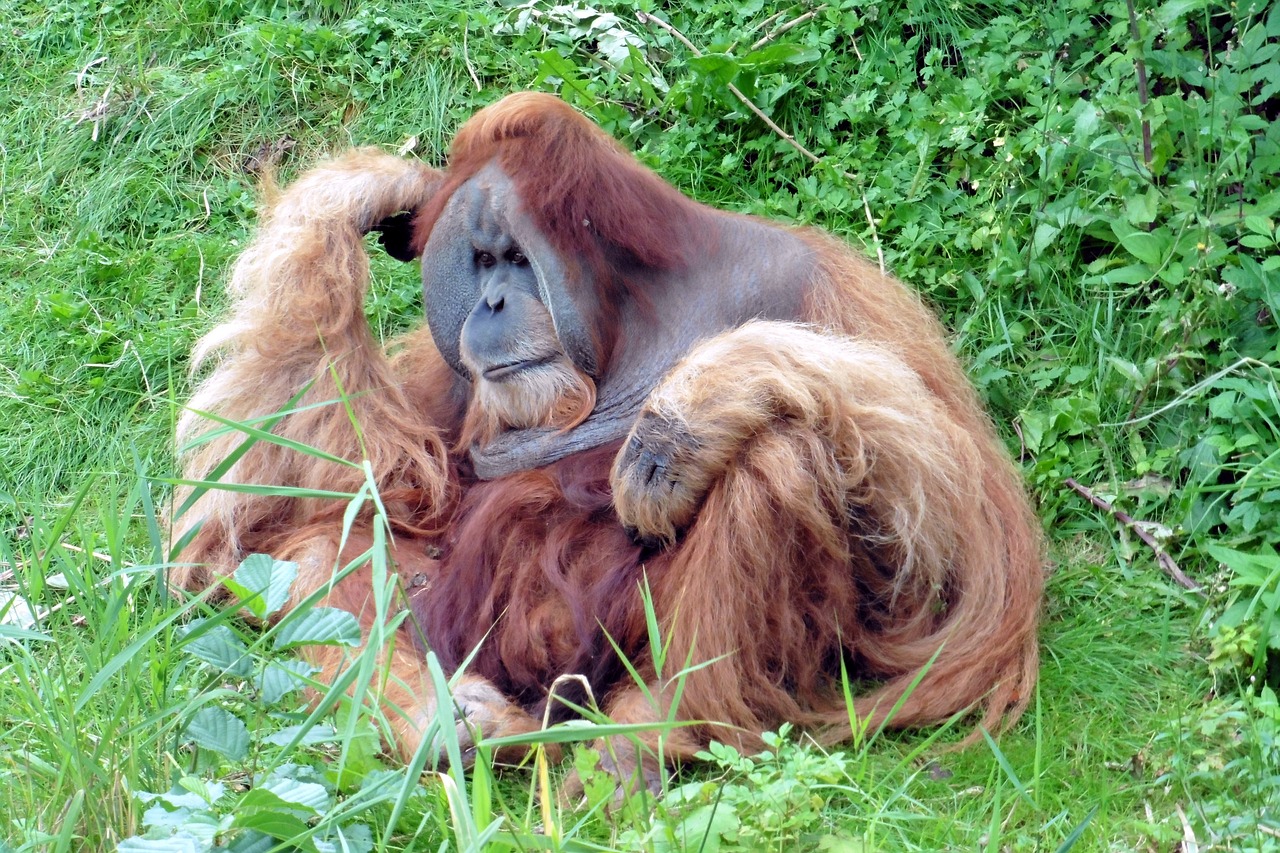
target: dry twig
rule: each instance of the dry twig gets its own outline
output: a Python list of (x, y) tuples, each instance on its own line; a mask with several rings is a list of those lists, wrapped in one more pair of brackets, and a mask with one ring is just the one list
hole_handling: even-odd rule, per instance
[[(779, 126), (735, 86), (730, 82), (726, 87), (742, 104), (762, 121), (776, 134), (813, 163), (821, 163), (822, 159), (799, 143), (794, 137)], [(637, 10), (636, 15), (638, 21), (643, 24), (652, 24), (664, 30), (679, 41), (697, 58), (705, 55), (691, 41), (672, 25), (653, 15)]]
[[(727, 82), (726, 87), (733, 96), (780, 138), (813, 164), (824, 163), (823, 159), (805, 147), (792, 135), (778, 125), (735, 85)], [(697, 58), (705, 55), (688, 38), (671, 24), (649, 13), (637, 11), (636, 16), (640, 24), (653, 25), (665, 31), (682, 44)], [(887, 274), (882, 246), (865, 192), (860, 192), (865, 214), (871, 229), (881, 274)], [(821, 7), (801, 16), (758, 42), (757, 46), (800, 23), (826, 7)], [(860, 189), (861, 181), (854, 175), (837, 167), (836, 171)]]
[(463, 50), (464, 64), (472, 81), (478, 92), (483, 88), (469, 57), (468, 46), (468, 40), (469, 22), (464, 26), (463, 33)]
[[(823, 4), (797, 17), (775, 29), (750, 46), (750, 50), (754, 51), (759, 49), (796, 26), (811, 19), (821, 12), (828, 8), (828, 4)], [(855, 51), (860, 61), (862, 57), (855, 45)]]
[(1088, 500), (1096, 507), (1109, 513), (1132, 532), (1155, 553), (1159, 565), (1177, 582), (1188, 590), (1199, 592), (1201, 588), (1181, 570), (1173, 559), (1144, 527), (1142, 523), (1120, 510), (1116, 509), (1112, 503), (1098, 496), (1073, 478), (1067, 478), (1063, 483)]

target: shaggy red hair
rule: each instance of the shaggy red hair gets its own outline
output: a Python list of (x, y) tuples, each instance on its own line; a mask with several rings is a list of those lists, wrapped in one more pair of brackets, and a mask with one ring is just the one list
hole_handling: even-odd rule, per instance
[[(200, 353), (223, 352), (192, 404), (239, 420), (270, 416), (313, 381), (304, 403), (350, 394), (363, 437), (340, 406), (303, 409), (280, 420), (276, 432), (354, 461), (367, 458), (378, 486), (399, 498), (387, 506), (401, 531), (394, 554), (404, 576), (427, 579), (408, 593), (426, 642), (451, 667), (479, 648), (462, 690), (466, 717), (490, 736), (529, 729), (558, 675), (583, 673), (619, 722), (660, 722), (676, 698), (670, 671), (656, 672), (640, 589), (647, 582), (674, 668), (692, 660), (676, 713), (701, 725), (671, 733), (666, 755), (688, 758), (711, 737), (756, 750), (762, 733), (790, 720), (832, 744), (852, 735), (840, 677), (863, 687), (854, 710), (868, 724), (923, 725), (972, 709), (974, 723), (995, 731), (1017, 718), (1031, 697), (1038, 664), (1037, 624), (1043, 584), (1041, 535), (1017, 474), (937, 322), (915, 294), (830, 237), (712, 210), (685, 198), (572, 108), (550, 96), (523, 92), (481, 111), (458, 131), (445, 175), (368, 151), (319, 168), (285, 194), (236, 268), (233, 317), (203, 340)], [(643, 391), (644, 403), (628, 438), (490, 481), (476, 480), (456, 444), (470, 403), (467, 436), (488, 432), (467, 382), (452, 374), (425, 332), (394, 343), (394, 360), (373, 345), (360, 309), (367, 277), (360, 235), (381, 217), (410, 207), (419, 211), (413, 239), (420, 252), (456, 190), (490, 162), (509, 177), (526, 212), (566, 263), (591, 269), (600, 315), (586, 318), (600, 338), (639, 347), (638, 332), (621, 326), (619, 304), (709, 286), (732, 304), (739, 282), (703, 265), (708, 254), (729, 246), (757, 270), (772, 321), (705, 330), (702, 343), (668, 357), (675, 366)], [(324, 588), (338, 558), (332, 506), (237, 492), (207, 493), (189, 516), (204, 522), (184, 552), (177, 583), (200, 588), (263, 547), (302, 556), (301, 589)], [(354, 489), (363, 474), (259, 442), (222, 475), (240, 482)], [(420, 660), (401, 647), (388, 662), (399, 685), (400, 745), (411, 751), (436, 699), (422, 680)], [(665, 498), (646, 491), (627, 451), (638, 443), (668, 443), (680, 477)], [(238, 451), (239, 437), (223, 435), (184, 457), (185, 477), (202, 480)], [(331, 592), (334, 601), (369, 617), (366, 592), (356, 579)], [(656, 708), (623, 669), (613, 642), (645, 678)], [(197, 418), (186, 415), (179, 435), (193, 438)], [(671, 546), (646, 551), (632, 534)], [(326, 657), (326, 678), (341, 664)]]

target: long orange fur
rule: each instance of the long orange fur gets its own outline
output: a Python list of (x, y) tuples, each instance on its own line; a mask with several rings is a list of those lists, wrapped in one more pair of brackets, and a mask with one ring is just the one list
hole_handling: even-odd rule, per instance
[[(361, 437), (341, 404), (307, 408), (283, 418), (274, 431), (351, 460), (368, 459), (399, 531), (394, 554), (403, 575), (431, 578), (408, 597), (430, 641), (448, 662), (482, 646), (466, 683), (468, 718), (488, 736), (528, 730), (555, 676), (590, 667), (615, 719), (650, 723), (665, 718), (675, 688), (655, 671), (638, 586), (647, 577), (672, 661), (713, 662), (688, 674), (676, 714), (704, 724), (672, 735), (666, 755), (687, 759), (711, 737), (756, 749), (760, 734), (790, 720), (834, 744), (852, 735), (838, 677), (843, 668), (872, 685), (855, 702), (864, 723), (903, 726), (927, 725), (972, 708), (975, 723), (995, 731), (1015, 721), (1031, 697), (1038, 666), (1037, 625), (1043, 584), (1041, 536), (1019, 478), (934, 316), (911, 291), (820, 231), (787, 229), (703, 207), (681, 196), (583, 117), (552, 97), (524, 93), (483, 110), (460, 130), (444, 175), (387, 155), (362, 150), (316, 168), (278, 197), (232, 275), (230, 317), (201, 340), (197, 360), (216, 359), (190, 405), (238, 421), (271, 416), (311, 382), (301, 406), (349, 394)], [(451, 193), (485, 163), (498, 160), (558, 250), (597, 272), (605, 303), (635, 296), (634, 284), (609, 266), (619, 256), (678, 279), (712, 232), (734, 237), (764, 229), (815, 259), (808, 298), (794, 322), (756, 322), (707, 338), (656, 384), (632, 432), (632, 440), (669, 428), (698, 439), (677, 461), (685, 478), (667, 501), (639, 492), (616, 445), (487, 483), (470, 479), (456, 443), (502, 422), (475, 408), (423, 330), (389, 344), (390, 357), (374, 343), (361, 309), (368, 277), (362, 234), (381, 218), (402, 209), (419, 208), (419, 249)], [(300, 595), (326, 585), (336, 564), (338, 511), (326, 503), (212, 490), (174, 525), (179, 535), (199, 525), (174, 577), (180, 587), (203, 589), (258, 549), (301, 558)], [(223, 478), (238, 482), (351, 490), (361, 473), (260, 441)], [(404, 713), (394, 737), (410, 751), (435, 705), (408, 642), (386, 661), (401, 689), (387, 701)], [(204, 479), (244, 438), (230, 432), (183, 455), (184, 478)], [(609, 657), (608, 634), (648, 680), (653, 703)], [(370, 617), (357, 577), (331, 593), (333, 601)], [(627, 528), (676, 544), (655, 555), (633, 544)], [(180, 422), (179, 442), (191, 442), (206, 425), (191, 411)], [(625, 333), (607, 303), (597, 326), (605, 338)], [(592, 233), (568, 226), (587, 219)]]

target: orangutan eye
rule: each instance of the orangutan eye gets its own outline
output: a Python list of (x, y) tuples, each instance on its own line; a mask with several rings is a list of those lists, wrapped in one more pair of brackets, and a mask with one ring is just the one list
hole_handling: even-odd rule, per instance
[(496, 263), (496, 259), (493, 254), (485, 251), (477, 251), (475, 254), (475, 262), (480, 266), (484, 268), (492, 268)]
[(507, 258), (509, 262), (516, 266), (525, 266), (529, 263), (527, 257), (518, 249), (511, 249), (507, 254)]

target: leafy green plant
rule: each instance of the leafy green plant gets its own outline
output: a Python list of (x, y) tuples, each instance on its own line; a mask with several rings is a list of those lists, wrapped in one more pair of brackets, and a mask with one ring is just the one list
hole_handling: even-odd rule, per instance
[[(230, 611), (189, 621), (178, 633), (180, 653), (203, 673), (205, 685), (186, 702), (180, 740), (191, 745), (193, 763), (168, 792), (139, 792), (144, 833), (121, 842), (120, 850), (224, 849), (252, 850), (283, 840), (303, 850), (372, 850), (372, 834), (355, 803), (385, 798), (388, 779), (375, 773), (378, 736), (367, 721), (357, 726), (353, 738), (309, 714), (301, 692), (313, 686), (311, 667), (294, 654), (298, 648), (316, 644), (359, 645), (360, 628), (352, 614), (330, 608), (305, 607), (292, 610), (260, 637), (247, 642), (236, 630)], [(286, 601), (298, 567), (253, 554), (226, 581), (226, 586), (256, 620), (272, 619)], [(329, 771), (297, 761), (301, 749), (342, 745), (342, 761)], [(246, 768), (235, 788), (218, 779), (218, 771), (229, 766)], [(338, 806), (339, 781), (350, 795)]]
[[(8, 284), (0, 318), (0, 595), (28, 604), (35, 623), (19, 628), (0, 604), (0, 834), (20, 850), (111, 849), (122, 836), (166, 829), (142, 817), (202, 813), (215, 822), (240, 820), (244, 778), (322, 785), (329, 799), (263, 806), (307, 825), (294, 847), (339, 841), (330, 829), (368, 824), (375, 849), (487, 843), (521, 848), (662, 847), (736, 846), (739, 837), (849, 849), (1039, 848), (1077, 838), (1081, 850), (1188, 844), (1274, 849), (1276, 789), (1269, 737), (1275, 679), (1277, 506), (1280, 129), (1276, 112), (1280, 11), (1261, 0), (1150, 0), (1024, 4), (851, 0), (828, 3), (428, 3), (356, 8), (345, 3), (182, 2), (145, 5), (0, 0), (0, 278)], [(507, 90), (553, 89), (590, 114), (685, 192), (714, 205), (827, 227), (918, 287), (942, 314), (1037, 498), (1053, 543), (1041, 686), (1031, 720), (999, 741), (999, 751), (1039, 808), (1031, 808), (994, 754), (975, 749), (941, 762), (953, 778), (917, 771), (933, 745), (926, 735), (879, 736), (871, 749), (842, 753), (847, 776), (791, 822), (762, 796), (783, 778), (772, 770), (732, 770), (725, 755), (673, 787), (731, 785), (731, 809), (710, 817), (706, 798), (613, 821), (599, 809), (560, 815), (533, 803), (535, 781), (450, 770), (449, 783), (392, 773), (374, 797), (376, 715), (360, 702), (313, 722), (298, 690), (262, 705), (254, 668), (294, 656), (231, 615), (169, 600), (150, 473), (169, 471), (173, 400), (184, 398), (186, 352), (221, 304), (217, 286), (252, 222), (262, 167), (287, 175), (325, 150), (374, 143), (438, 162), (457, 123)], [(420, 321), (420, 282), (412, 270), (378, 260), (369, 311), (378, 329), (397, 330)], [(1141, 523), (1201, 586), (1206, 598), (1176, 590), (1129, 528), (1063, 485), (1068, 476)], [(222, 672), (187, 647), (223, 637), (246, 648), (251, 673)], [(336, 732), (335, 741), (290, 747), (264, 739), (302, 723)], [(217, 751), (233, 718), (251, 735), (241, 763)], [(352, 684), (372, 676), (378, 637), (354, 649)], [(199, 746), (188, 728), (206, 710), (226, 725)], [(705, 831), (732, 811), (739, 835)]]
[(727, 745), (713, 744), (708, 752), (698, 755), (712, 768), (709, 777), (674, 787), (659, 803), (659, 819), (643, 832), (630, 829), (618, 841), (623, 849), (732, 851), (785, 850), (802, 846), (817, 849), (859, 849), (851, 844), (853, 838), (832, 828), (823, 812), (832, 798), (848, 795), (849, 758), (840, 752), (826, 752), (796, 739), (788, 726), (764, 738), (769, 751), (746, 757)]

